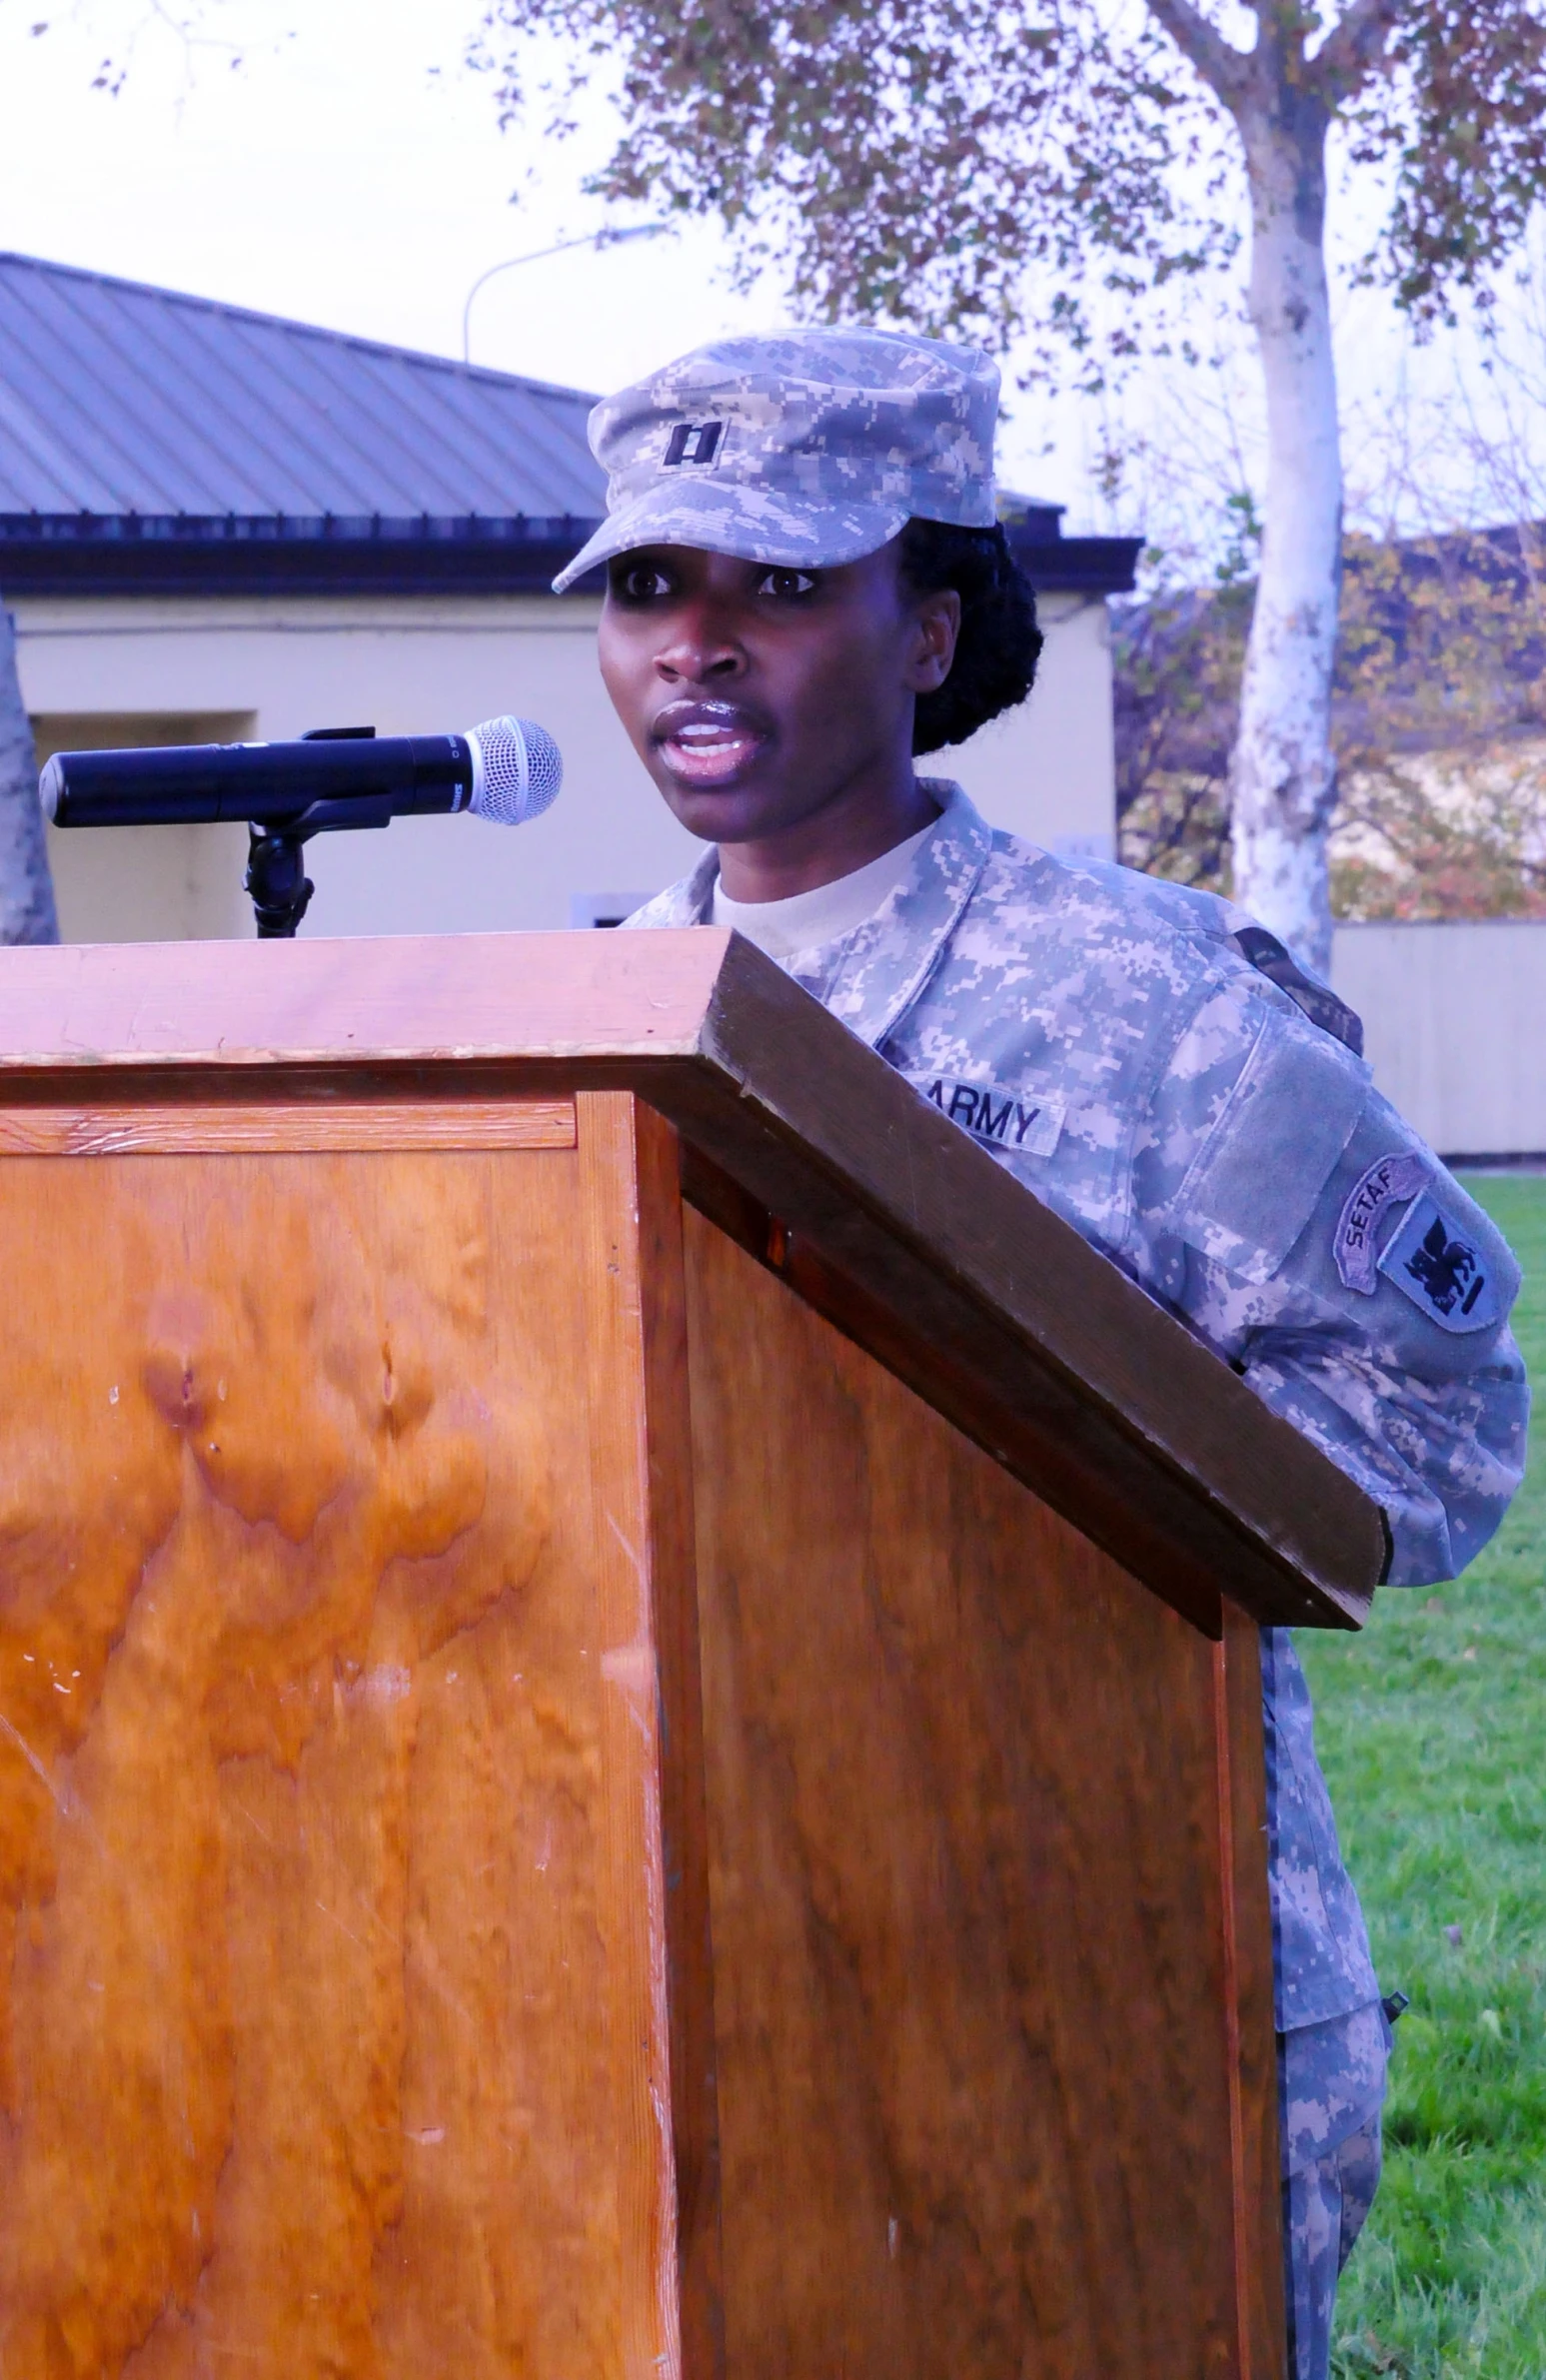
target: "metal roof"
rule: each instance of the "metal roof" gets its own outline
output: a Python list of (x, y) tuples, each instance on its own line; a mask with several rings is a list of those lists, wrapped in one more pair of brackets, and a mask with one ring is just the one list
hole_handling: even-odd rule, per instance
[(210, 301), (0, 252), (0, 514), (183, 518), (596, 519), (604, 512), (604, 479), (586, 444), (587, 395)]
[[(587, 444), (588, 394), (38, 259), (0, 251), (0, 594), (483, 593), (544, 590), (605, 515), (605, 478)], [(1059, 506), (1013, 498), (1009, 539), (1038, 591), (1116, 592), (1130, 588), (1137, 541), (1060, 539)]]

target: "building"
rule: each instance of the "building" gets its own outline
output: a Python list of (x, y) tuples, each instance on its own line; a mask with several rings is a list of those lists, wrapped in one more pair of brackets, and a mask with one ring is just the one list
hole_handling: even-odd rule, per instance
[[(309, 847), (317, 891), (306, 930), (333, 933), (549, 927), (606, 918), (679, 875), (697, 847), (666, 811), (615, 722), (595, 666), (596, 586), (555, 598), (549, 581), (602, 515), (605, 484), (586, 443), (587, 395), (17, 255), (0, 255), (0, 592), (17, 617), (22, 684), (40, 752), (105, 744), (290, 738), (317, 726), (371, 724), (383, 733), (438, 732), (508, 710), (542, 719), (565, 750), (567, 787), (555, 809), (518, 833), (465, 818), (400, 820), (385, 832), (325, 836)], [(1131, 587), (1136, 541), (1061, 538), (1057, 506), (1022, 503), (1010, 531), (1042, 598), (1048, 642), (1040, 686), (1023, 712), (986, 730), (948, 762), (993, 819), (1063, 848), (1110, 851), (1115, 830), (1105, 595)], [(66, 939), (172, 938), (250, 933), (239, 826), (51, 831), (51, 856)]]

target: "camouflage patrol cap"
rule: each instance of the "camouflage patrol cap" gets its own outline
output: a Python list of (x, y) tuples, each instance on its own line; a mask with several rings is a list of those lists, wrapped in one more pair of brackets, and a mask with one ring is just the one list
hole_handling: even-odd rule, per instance
[(986, 353), (950, 344), (884, 332), (816, 329), (717, 340), (597, 405), (588, 422), (591, 448), (609, 472), (608, 521), (553, 583), (560, 593), (598, 563), (644, 545), (685, 545), (774, 565), (831, 566), (856, 560), (886, 544), (911, 517), (988, 529), (995, 521), (992, 463), (1000, 375)]

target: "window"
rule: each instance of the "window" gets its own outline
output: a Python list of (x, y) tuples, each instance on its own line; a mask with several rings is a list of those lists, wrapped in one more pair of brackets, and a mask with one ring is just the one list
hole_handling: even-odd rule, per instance
[[(70, 942), (106, 942), (247, 936), (253, 932), (250, 906), (243, 889), (248, 831), (243, 824), (192, 824), (48, 830), (48, 846), (63, 939)], [(39, 768), (58, 751), (252, 740), (258, 723), (254, 710), (163, 713), (124, 712), (38, 713), (31, 718)]]

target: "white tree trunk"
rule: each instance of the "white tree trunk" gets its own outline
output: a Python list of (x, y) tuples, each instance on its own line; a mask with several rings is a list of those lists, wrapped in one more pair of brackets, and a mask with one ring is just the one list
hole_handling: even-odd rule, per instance
[(38, 775), (33, 737), (18, 678), (14, 619), (0, 604), (0, 944), (58, 942), (59, 932), (42, 815), (38, 797)]
[(1231, 763), (1234, 897), (1323, 977), (1330, 959), (1327, 841), (1336, 790), (1329, 707), (1337, 628), (1342, 498), (1335, 380), (1323, 242), (1325, 117), (1315, 102), (1287, 100), (1298, 121), (1243, 125), (1253, 210), (1250, 309), (1265, 378), (1268, 460), (1261, 567), (1244, 670), (1238, 738)]

